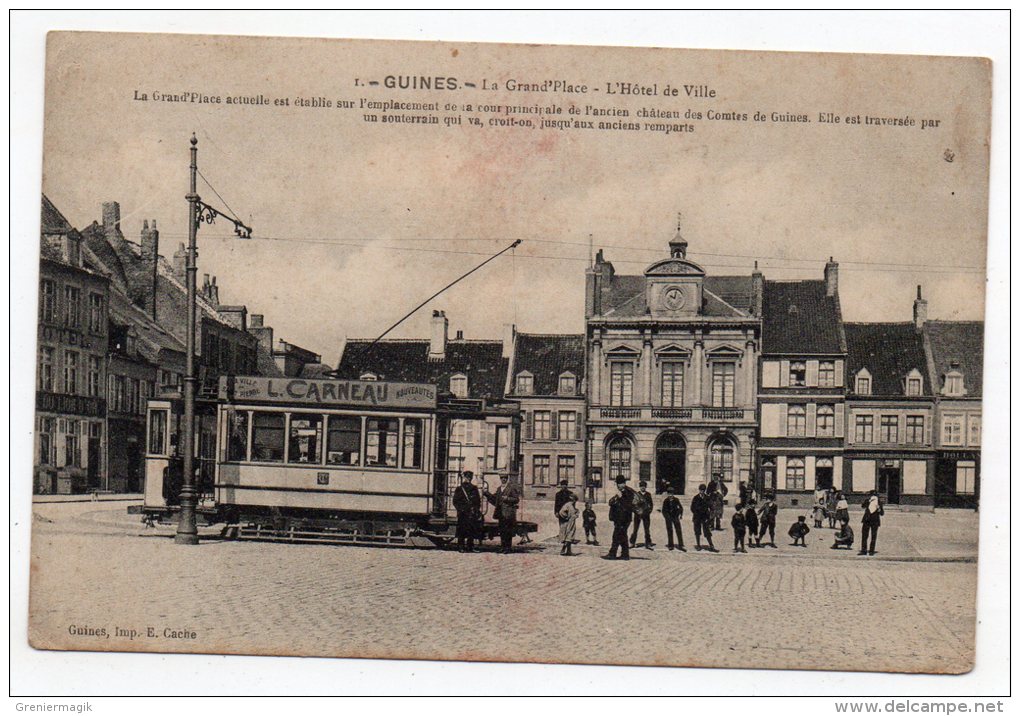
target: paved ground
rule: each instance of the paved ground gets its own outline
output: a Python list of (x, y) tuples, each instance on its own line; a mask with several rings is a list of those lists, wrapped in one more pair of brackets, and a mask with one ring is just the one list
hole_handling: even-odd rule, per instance
[[(976, 555), (976, 517), (973, 513), (891, 514), (881, 528), (880, 559), (829, 550), (830, 530), (812, 531), (807, 549), (792, 548), (784, 538), (778, 550), (753, 550), (747, 555), (637, 551), (630, 563), (597, 560), (603, 549), (579, 545), (579, 557), (560, 558), (549, 503), (527, 503), (525, 517), (542, 523), (534, 544), (511, 556), (424, 550), (241, 543), (208, 539), (197, 547), (174, 546), (167, 530), (145, 530), (125, 514), (125, 504), (53, 503), (35, 505), (30, 618), (31, 643), (42, 648), (296, 654), (305, 655), (691, 665), (739, 667), (958, 672), (969, 670), (973, 660), (976, 563), (959, 561)], [(653, 521), (654, 538), (662, 545), (661, 523)], [(781, 527), (795, 514), (782, 514)]]

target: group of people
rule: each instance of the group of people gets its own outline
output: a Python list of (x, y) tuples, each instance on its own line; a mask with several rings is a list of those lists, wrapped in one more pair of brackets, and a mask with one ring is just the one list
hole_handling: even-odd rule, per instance
[[(520, 492), (504, 475), (495, 493), (490, 493), (486, 484), (481, 491), (473, 483), (473, 473), (465, 471), (452, 499), (458, 516), (456, 536), (459, 551), (473, 552), (483, 526), (482, 497), (494, 507), (494, 517), (498, 523), (502, 553), (510, 553), (516, 528), (516, 511), (521, 499)], [(639, 532), (643, 531), (645, 549), (653, 550), (650, 524), (655, 502), (645, 481), (640, 481), (637, 492), (629, 486), (625, 477), (619, 476), (615, 480), (617, 492), (609, 501), (609, 519), (613, 526), (611, 547), (604, 560), (629, 560), (631, 548), (636, 548)], [(739, 499), (730, 522), (733, 533), (733, 552), (747, 553), (747, 547), (760, 548), (767, 534), (766, 547), (776, 548), (775, 535), (778, 506), (772, 493), (767, 491), (760, 506), (753, 486), (741, 482)], [(571, 556), (573, 545), (577, 543), (577, 520), (581, 519), (587, 545), (598, 546), (596, 514), (590, 501), (585, 501), (583, 511), (578, 508), (578, 497), (562, 479), (554, 499), (553, 509), (559, 524), (560, 555)], [(711, 532), (721, 530), (726, 489), (724, 484), (714, 481), (700, 486), (690, 505), (697, 551), (717, 552)], [(854, 541), (846, 496), (831, 487), (813, 506), (814, 526), (821, 529), (826, 518), (835, 531), (832, 549), (852, 548)], [(861, 555), (874, 555), (878, 529), (885, 511), (876, 490), (872, 490), (863, 501)], [(660, 509), (666, 524), (668, 550), (686, 551), (681, 524), (684, 508), (672, 487), (668, 487)], [(806, 547), (806, 536), (811, 530), (802, 514), (787, 532), (793, 540), (792, 546)]]

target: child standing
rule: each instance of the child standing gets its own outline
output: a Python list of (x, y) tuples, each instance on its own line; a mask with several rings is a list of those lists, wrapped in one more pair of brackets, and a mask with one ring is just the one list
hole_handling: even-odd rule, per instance
[(752, 498), (748, 503), (744, 512), (747, 532), (749, 536), (747, 541), (748, 546), (755, 547), (754, 538), (757, 534), (759, 528), (758, 517), (756, 509), (756, 501)]
[(818, 499), (813, 508), (813, 516), (815, 528), (823, 528), (823, 519), (825, 515), (824, 497)]
[(792, 546), (801, 546), (806, 547), (805, 537), (809, 533), (811, 528), (806, 524), (806, 516), (802, 515), (798, 517), (798, 521), (794, 523), (791, 526), (788, 534), (795, 539)]
[(737, 552), (746, 553), (745, 543), (746, 525), (746, 520), (742, 504), (738, 505), (731, 520), (734, 536), (734, 545), (733, 552)]
[(586, 540), (586, 544), (598, 546), (596, 522), (596, 515), (592, 507), (591, 501), (586, 501), (584, 510), (582, 514), (583, 524)]
[(578, 515), (578, 511), (576, 506), (577, 498), (575, 494), (571, 493), (569, 500), (562, 506), (558, 514), (561, 520), (559, 537), (562, 544), (561, 555), (566, 556), (572, 556), (572, 544), (574, 543), (576, 535), (576, 523)]

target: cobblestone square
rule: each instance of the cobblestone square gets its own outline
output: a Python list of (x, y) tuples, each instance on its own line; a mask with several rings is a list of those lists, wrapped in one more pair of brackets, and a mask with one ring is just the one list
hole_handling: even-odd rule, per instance
[[(668, 552), (661, 546), (653, 551), (636, 549), (629, 563), (598, 560), (606, 548), (579, 545), (577, 557), (559, 557), (554, 528), (543, 518), (535, 541), (514, 555), (392, 548), (269, 544), (205, 539), (197, 549), (173, 545), (168, 528), (146, 530), (125, 513), (125, 503), (35, 504), (29, 640), (36, 648), (475, 660), (958, 673), (971, 668), (974, 648), (976, 565), (973, 561), (912, 561), (907, 557), (865, 558), (828, 549), (828, 530), (797, 552), (781, 539), (779, 549), (717, 554)], [(947, 535), (977, 517), (956, 513), (949, 515), (893, 515), (887, 533), (925, 532), (938, 523)], [(910, 540), (889, 535), (890, 549)], [(728, 532), (719, 532), (719, 547), (727, 547)], [(527, 505), (538, 518), (545, 504)]]

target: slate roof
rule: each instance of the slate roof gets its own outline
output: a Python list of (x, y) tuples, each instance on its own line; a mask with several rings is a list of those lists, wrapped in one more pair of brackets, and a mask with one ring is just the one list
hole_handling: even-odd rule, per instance
[(584, 336), (580, 334), (532, 334), (520, 333), (516, 335), (511, 382), (511, 392), (515, 389), (517, 374), (526, 371), (533, 375), (533, 395), (559, 395), (559, 376), (565, 372), (570, 372), (576, 377), (576, 394), (580, 396), (581, 382), (584, 375), (585, 351)]
[(904, 380), (911, 369), (917, 369), (925, 377), (922, 393), (926, 396), (932, 395), (932, 387), (928, 374), (923, 335), (915, 328), (914, 323), (844, 323), (848, 352), (847, 382), (852, 391), (857, 371), (866, 367), (872, 378), (872, 395), (889, 396), (905, 396)]
[(843, 335), (838, 295), (832, 297), (826, 296), (826, 285), (824, 280), (802, 280), (798, 281), (766, 281), (764, 287), (762, 318), (762, 352), (766, 354), (838, 354), (846, 351), (846, 340)]
[(64, 234), (69, 233), (74, 230), (70, 223), (48, 198), (45, 194), (42, 195), (41, 218), (41, 234)]
[(119, 291), (110, 291), (109, 306), (110, 320), (118, 324), (133, 326), (138, 340), (139, 352), (149, 361), (161, 364), (171, 360), (184, 364), (186, 347), (183, 343), (156, 324), (144, 311), (132, 303), (128, 297)]
[(332, 368), (326, 364), (320, 363), (310, 363), (302, 366), (299, 377), (306, 379), (327, 379), (331, 376)]
[(932, 320), (925, 323), (924, 331), (930, 352), (932, 374), (931, 379), (936, 391), (941, 390), (944, 375), (951, 369), (951, 363), (957, 362), (964, 379), (964, 387), (968, 396), (982, 396), (983, 369), (984, 323), (979, 321), (944, 321)]
[[(718, 317), (736, 317), (749, 316), (751, 312), (751, 294), (752, 280), (750, 276), (705, 276), (703, 280), (704, 298), (703, 315)], [(646, 315), (647, 307), (646, 280), (645, 275), (612, 275), (602, 301), (602, 312), (604, 316), (625, 317), (640, 317)]]
[(477, 340), (448, 340), (444, 359), (429, 359), (429, 340), (386, 340), (378, 342), (366, 355), (365, 351), (371, 340), (347, 340), (336, 371), (339, 378), (356, 379), (366, 372), (375, 373), (381, 380), (433, 384), (442, 392), (449, 392), (450, 375), (461, 372), (468, 377), (469, 398), (502, 398), (509, 360), (502, 356), (503, 346), (501, 341)]

